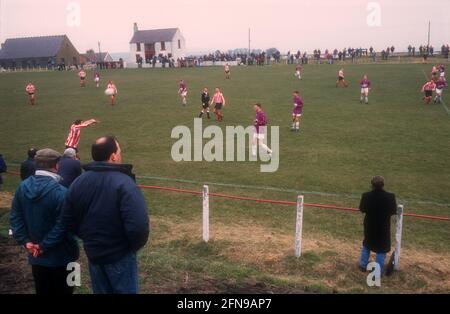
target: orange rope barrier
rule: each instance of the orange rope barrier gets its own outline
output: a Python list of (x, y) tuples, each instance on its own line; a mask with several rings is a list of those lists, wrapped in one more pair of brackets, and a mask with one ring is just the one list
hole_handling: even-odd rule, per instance
[[(259, 199), (250, 197), (246, 197), (230, 195), (218, 193), (211, 193), (208, 195), (216, 197), (230, 199), (256, 202), (260, 203), (264, 203), (284, 205), (296, 205), (296, 202), (280, 200), (275, 200)], [(174, 188), (170, 187), (150, 186), (144, 185), (137, 185), (142, 189), (146, 189), (166, 191), (180, 193), (198, 195), (202, 195), (202, 192), (190, 190)], [(304, 206), (307, 207), (319, 208), (328, 209), (333, 209), (342, 211), (359, 212), (359, 209), (355, 208), (343, 207), (331, 205), (317, 204), (305, 203)], [(405, 212), (404, 216), (409, 217), (432, 220), (441, 221), (450, 221), (450, 218), (446, 217), (426, 215), (406, 213)], [(16, 176), (20, 176), (20, 174), (16, 172), (11, 172), (9, 171), (5, 173), (7, 174)]]

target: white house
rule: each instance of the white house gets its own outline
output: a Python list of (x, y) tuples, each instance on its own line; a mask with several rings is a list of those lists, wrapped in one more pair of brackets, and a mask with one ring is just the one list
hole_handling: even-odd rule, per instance
[(143, 64), (151, 64), (151, 61), (154, 56), (158, 57), (160, 55), (168, 57), (175, 60), (186, 57), (186, 42), (181, 32), (178, 28), (147, 30), (139, 30), (136, 22), (134, 25), (134, 34), (130, 42), (130, 50), (131, 58), (136, 64), (141, 57)]

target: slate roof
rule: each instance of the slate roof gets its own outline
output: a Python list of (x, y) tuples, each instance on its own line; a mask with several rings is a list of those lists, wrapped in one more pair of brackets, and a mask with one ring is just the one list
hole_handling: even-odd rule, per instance
[(67, 35), (59, 35), (57, 36), (27, 37), (28, 38), (17, 38), (7, 39), (3, 45), (0, 54), (0, 59), (12, 59), (31, 58), (54, 57), (57, 53)]
[(172, 41), (173, 38), (178, 30), (178, 28), (171, 28), (167, 29), (163, 29), (147, 30), (137, 31), (134, 35), (130, 42), (131, 43), (149, 43), (164, 42), (168, 42)]
[(99, 53), (86, 53), (81, 55), (83, 56), (91, 62), (101, 62), (105, 61), (105, 59), (108, 55), (113, 61), (113, 59), (108, 52), (102, 52), (101, 54)]

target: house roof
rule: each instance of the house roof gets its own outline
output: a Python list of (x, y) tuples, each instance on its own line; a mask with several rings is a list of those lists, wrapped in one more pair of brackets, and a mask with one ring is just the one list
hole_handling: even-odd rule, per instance
[(3, 45), (0, 54), (0, 59), (9, 59), (32, 58), (55, 57), (64, 40), (68, 36), (64, 35), (58, 35), (56, 36), (28, 37), (26, 38), (17, 38), (7, 39)]
[[(104, 52), (100, 53), (87, 53), (81, 55), (89, 60), (87, 61), (94, 62), (113, 61), (113, 59), (108, 52)], [(106, 60), (107, 59), (109, 60)]]
[(130, 42), (131, 43), (149, 43), (173, 41), (172, 40), (178, 30), (178, 28), (169, 28), (167, 29), (144, 30), (135, 32), (133, 37)]

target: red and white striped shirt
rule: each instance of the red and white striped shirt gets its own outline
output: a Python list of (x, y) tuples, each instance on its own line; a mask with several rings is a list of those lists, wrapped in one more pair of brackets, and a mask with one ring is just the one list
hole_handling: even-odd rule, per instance
[(107, 89), (113, 89), (115, 94), (117, 94), (117, 88), (115, 84), (110, 83), (107, 85)]
[(427, 82), (422, 88), (422, 91), (431, 91), (435, 90), (436, 86), (437, 85), (433, 82), (435, 81), (429, 81), (431, 82)]
[(215, 93), (213, 97), (213, 102), (217, 104), (226, 102), (224, 101), (224, 97), (222, 93), (220, 92), (216, 93)]
[(78, 145), (80, 140), (81, 133), (81, 129), (89, 126), (83, 123), (79, 125), (77, 125), (73, 124), (70, 129), (70, 131), (66, 141), (66, 146), (74, 148), (77, 148)]
[(26, 88), (26, 92), (30, 94), (34, 94), (35, 92), (35, 86), (32, 84), (28, 84)]

